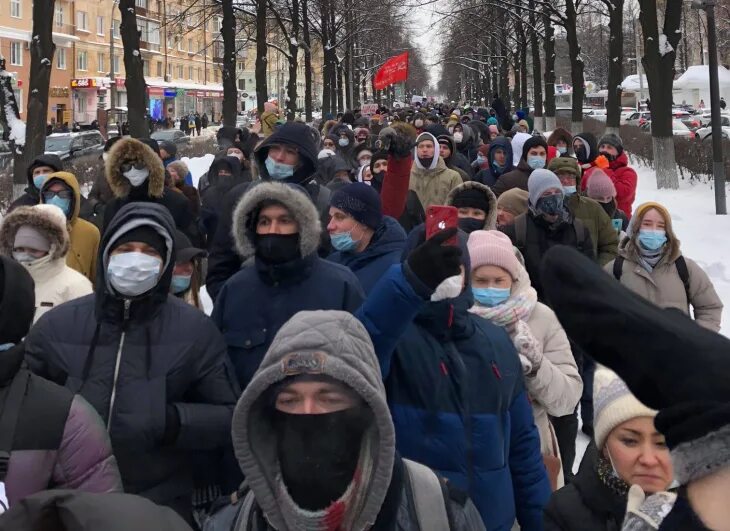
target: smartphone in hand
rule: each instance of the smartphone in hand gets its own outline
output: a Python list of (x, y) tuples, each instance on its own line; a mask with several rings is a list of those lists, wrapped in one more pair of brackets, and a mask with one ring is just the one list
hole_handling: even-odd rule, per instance
[[(427, 206), (426, 217), (426, 238), (429, 239), (439, 232), (451, 228), (458, 227), (458, 208), (451, 206), (435, 205)], [(445, 245), (458, 246), (458, 236), (456, 235), (443, 243)]]

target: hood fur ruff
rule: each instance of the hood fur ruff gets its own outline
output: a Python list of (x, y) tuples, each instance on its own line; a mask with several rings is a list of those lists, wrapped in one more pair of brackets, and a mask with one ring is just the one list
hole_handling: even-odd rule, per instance
[(286, 207), (298, 224), (300, 236), (300, 250), (303, 257), (315, 253), (319, 245), (322, 228), (317, 209), (305, 191), (299, 186), (267, 181), (253, 186), (247, 191), (236, 207), (233, 215), (232, 234), (237, 251), (244, 260), (254, 255), (253, 231), (249, 228), (251, 217), (258, 214), (258, 206), (265, 200), (276, 201)]
[(495, 195), (488, 186), (487, 186), (475, 181), (467, 181), (462, 184), (457, 186), (448, 193), (445, 204), (451, 206), (457, 194), (464, 190), (475, 189), (484, 193), (487, 197), (489, 207), (489, 211), (485, 219), (483, 230), (496, 230), (497, 210), (497, 200)]
[(64, 258), (69, 250), (69, 237), (65, 216), (58, 207), (51, 205), (20, 206), (5, 217), (0, 227), (0, 253), (11, 258), (16, 233), (21, 226), (28, 225), (34, 228), (46, 236), (52, 244), (50, 252), (52, 260)]
[(162, 161), (152, 149), (138, 140), (131, 138), (124, 138), (114, 144), (109, 153), (105, 166), (106, 179), (115, 196), (119, 198), (124, 198), (128, 196), (131, 189), (131, 185), (126, 177), (121, 173), (121, 165), (126, 162), (142, 162), (150, 172), (147, 181), (149, 197), (162, 197), (164, 190), (164, 177), (165, 171)]

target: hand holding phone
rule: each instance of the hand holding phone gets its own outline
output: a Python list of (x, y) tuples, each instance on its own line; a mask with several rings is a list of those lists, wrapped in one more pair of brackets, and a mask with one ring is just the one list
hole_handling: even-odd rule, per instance
[[(452, 206), (432, 205), (427, 207), (426, 226), (426, 238), (430, 239), (436, 234), (447, 229), (454, 228), (458, 228), (458, 209)], [(458, 235), (452, 237), (445, 241), (443, 245), (458, 246)]]

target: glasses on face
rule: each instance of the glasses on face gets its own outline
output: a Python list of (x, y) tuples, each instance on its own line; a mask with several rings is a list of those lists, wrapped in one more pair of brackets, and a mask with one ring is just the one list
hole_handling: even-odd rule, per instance
[(129, 171), (134, 168), (134, 169), (141, 170), (145, 168), (145, 163), (141, 162), (128, 161), (121, 164), (120, 168), (123, 173)]
[(44, 191), (43, 194), (44, 201), (47, 202), (51, 201), (55, 197), (59, 197), (60, 199), (69, 200), (73, 198), (72, 192), (68, 190), (52, 191)]

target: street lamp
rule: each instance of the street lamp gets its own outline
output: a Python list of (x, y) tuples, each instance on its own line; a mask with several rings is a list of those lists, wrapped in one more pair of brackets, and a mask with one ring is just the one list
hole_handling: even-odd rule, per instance
[(716, 0), (692, 0), (692, 9), (705, 10), (707, 21), (707, 30), (710, 78), (710, 89), (713, 161), (713, 168), (716, 210), (716, 215), (727, 215), (725, 187), (725, 177), (722, 147), (721, 113), (719, 87), (715, 10)]

